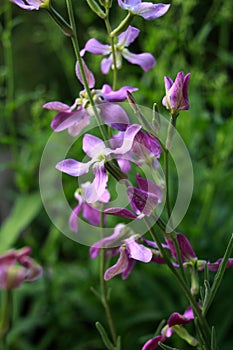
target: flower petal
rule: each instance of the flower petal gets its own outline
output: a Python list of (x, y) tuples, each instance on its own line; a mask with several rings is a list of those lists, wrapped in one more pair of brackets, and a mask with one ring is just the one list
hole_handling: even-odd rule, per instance
[[(180, 233), (177, 233), (177, 239), (180, 250), (182, 261), (184, 262), (188, 261), (197, 257), (191, 245), (191, 244), (186, 236)], [(174, 242), (171, 240), (167, 238), (165, 239), (168, 246), (173, 257), (174, 258), (177, 260), (177, 256)]]
[(26, 5), (24, 1), (22, 0), (9, 0), (13, 3), (14, 3), (23, 9), (28, 10), (39, 10), (41, 3), (41, 1), (34, 2), (34, 4), (32, 5)]
[(123, 108), (116, 104), (110, 103), (102, 103), (102, 104), (97, 107), (99, 107), (101, 112), (100, 113), (101, 116), (104, 120), (106, 124), (118, 130), (125, 130), (127, 126), (128, 124), (129, 126), (129, 120), (127, 115)]
[(156, 62), (156, 61), (152, 54), (148, 53), (146, 53), (136, 54), (132, 53), (126, 49), (125, 48), (122, 52), (122, 56), (131, 63), (134, 64), (139, 65), (144, 71), (148, 71), (153, 68)]
[(118, 216), (120, 217), (130, 219), (134, 219), (138, 217), (134, 214), (134, 213), (127, 209), (123, 208), (116, 207), (118, 208), (109, 208), (104, 210), (104, 213), (108, 215)]
[(132, 26), (128, 26), (127, 30), (122, 33), (118, 36), (118, 43), (123, 46), (126, 47), (128, 47), (138, 36), (140, 32), (140, 30), (139, 29)]
[(139, 174), (137, 172), (136, 176), (136, 180), (140, 189), (146, 192), (153, 194), (158, 197), (158, 202), (161, 203), (162, 199), (162, 193), (160, 187), (153, 182), (144, 178)]
[(78, 123), (82, 121), (83, 117), (84, 119), (87, 113), (83, 108), (80, 108), (80, 109), (74, 112), (59, 112), (54, 118), (51, 123), (51, 127), (55, 132), (59, 132), (71, 127)]
[(83, 211), (82, 215), (91, 225), (95, 226), (99, 226), (100, 222), (100, 211), (94, 207), (86, 203), (84, 203), (83, 206)]
[(77, 233), (78, 231), (78, 216), (82, 208), (82, 202), (79, 202), (79, 203), (73, 210), (69, 218), (69, 226), (70, 230)]
[(129, 86), (125, 86), (118, 90), (112, 90), (110, 86), (106, 84), (102, 87), (101, 91), (104, 95), (105, 100), (109, 102), (121, 102), (126, 100), (127, 98), (127, 92), (129, 91), (131, 93), (138, 90), (138, 88), (136, 88)]
[(82, 163), (72, 159), (66, 159), (60, 162), (56, 165), (56, 169), (57, 169), (63, 172), (72, 176), (79, 176), (87, 173), (88, 172), (90, 167), (93, 162), (92, 160), (86, 163)]
[(120, 246), (121, 242), (120, 237), (121, 232), (125, 227), (125, 225), (123, 224), (119, 224), (114, 228), (114, 232), (113, 234), (102, 239), (92, 245), (90, 249), (90, 254), (91, 258), (96, 258), (101, 248), (111, 248)]
[(136, 242), (135, 239), (129, 238), (125, 240), (126, 248), (127, 246), (127, 251), (129, 255), (130, 258), (143, 262), (147, 263), (150, 261), (151, 261), (153, 255), (151, 249), (148, 248)]
[(85, 134), (83, 138), (83, 149), (86, 154), (91, 158), (95, 158), (99, 155), (105, 152), (106, 147), (103, 141), (97, 137), (90, 134)]
[[(88, 85), (90, 89), (94, 87), (95, 83), (95, 79), (93, 74), (88, 68), (83, 59), (82, 58), (82, 62), (84, 70), (84, 71), (87, 81)], [(82, 84), (84, 87), (84, 82), (82, 76), (79, 64), (77, 60), (75, 68), (76, 75), (79, 80)]]
[(147, 2), (143, 3), (141, 3), (137, 5), (134, 6), (132, 10), (131, 10), (133, 14), (142, 16), (144, 19), (148, 20), (152, 20), (158, 18), (162, 16), (169, 10), (170, 4), (155, 4)]
[(87, 51), (94, 54), (101, 55), (106, 55), (110, 53), (111, 53), (111, 48), (109, 45), (105, 45), (100, 42), (97, 40), (93, 38), (89, 40), (88, 40), (86, 44), (85, 45), (84, 49), (82, 50), (83, 52)]
[(130, 259), (129, 257), (128, 264), (127, 268), (122, 272), (122, 279), (125, 280), (129, 275), (134, 267), (136, 262), (135, 261), (134, 259)]
[(88, 125), (90, 124), (90, 118), (87, 112), (85, 110), (82, 117), (79, 121), (80, 122), (76, 122), (68, 127), (68, 132), (70, 135), (74, 137), (80, 134), (83, 129)]
[(108, 73), (111, 68), (113, 64), (113, 58), (112, 53), (108, 58), (104, 58), (101, 62), (101, 70), (103, 74), (108, 74)]
[(141, 128), (141, 125), (135, 124), (131, 124), (126, 130), (123, 135), (123, 141), (121, 147), (115, 149), (113, 153), (116, 154), (123, 154), (128, 152), (131, 150), (134, 140), (134, 139), (138, 132)]
[(165, 338), (162, 336), (157, 336), (153, 338), (148, 340), (144, 345), (142, 348), (142, 350), (152, 350), (156, 349), (159, 345), (160, 342), (164, 342)]
[(123, 273), (127, 268), (129, 263), (129, 259), (126, 253), (125, 248), (121, 248), (120, 255), (120, 256), (116, 263), (105, 271), (104, 278), (106, 280), (108, 280), (119, 274)]
[(151, 214), (159, 203), (160, 203), (159, 199), (156, 194), (146, 192), (142, 190), (132, 186), (127, 187), (127, 193), (129, 198), (130, 204), (132, 208), (135, 212), (138, 215), (142, 213), (147, 216), (150, 216)]
[(48, 110), (53, 110), (62, 112), (66, 111), (70, 111), (70, 106), (68, 106), (68, 105), (58, 101), (52, 101), (54, 102), (49, 102), (43, 105), (43, 108), (50, 109)]
[(103, 162), (101, 163), (96, 163), (93, 167), (93, 171), (95, 176), (94, 180), (91, 184), (86, 187), (84, 191), (87, 204), (88, 203), (93, 203), (100, 200), (100, 199), (104, 192), (105, 191), (108, 180), (108, 176), (106, 170), (105, 170)]

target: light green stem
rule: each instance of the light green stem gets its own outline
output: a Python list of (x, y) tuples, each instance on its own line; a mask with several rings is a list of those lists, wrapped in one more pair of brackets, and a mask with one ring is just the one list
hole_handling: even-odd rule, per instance
[(79, 42), (78, 41), (77, 30), (75, 22), (72, 4), (72, 0), (66, 0), (69, 18), (71, 27), (73, 34), (71, 37), (72, 42), (76, 58), (78, 62), (80, 69), (81, 75), (83, 80), (84, 86), (86, 90), (90, 104), (93, 109), (96, 120), (103, 139), (105, 141), (107, 140), (107, 136), (105, 130), (102, 125), (101, 119), (92, 96), (91, 91), (88, 84), (83, 65), (82, 58), (80, 54)]
[(114, 39), (111, 35), (111, 27), (110, 25), (108, 12), (107, 12), (105, 20), (105, 24), (106, 28), (108, 34), (111, 47), (112, 54), (113, 58), (113, 82), (112, 86), (113, 90), (116, 90), (117, 86), (117, 67), (116, 52), (116, 48), (114, 44)]
[[(105, 263), (105, 248), (101, 248), (100, 255), (100, 283), (101, 301), (104, 308), (108, 324), (112, 339), (114, 345), (116, 346), (117, 342), (117, 337), (115, 328), (112, 316), (110, 307), (108, 301), (108, 289), (105, 279), (104, 281)], [(104, 213), (105, 212), (101, 211), (100, 216), (100, 227), (103, 228), (104, 226)]]
[(2, 350), (7, 350), (7, 336), (11, 327), (12, 313), (13, 305), (12, 294), (12, 290), (4, 290), (2, 296), (2, 309), (0, 325), (0, 343), (2, 346)]

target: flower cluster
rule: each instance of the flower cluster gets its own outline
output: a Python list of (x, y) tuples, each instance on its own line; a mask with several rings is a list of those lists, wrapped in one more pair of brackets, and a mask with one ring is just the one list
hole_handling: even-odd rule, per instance
[[(122, 58), (134, 65), (138, 65), (146, 73), (155, 66), (156, 60), (150, 52), (132, 53), (128, 48), (138, 37), (140, 30), (130, 24), (135, 15), (147, 20), (154, 20), (166, 14), (171, 4), (156, 4), (139, 0), (118, 0), (119, 8), (127, 12), (125, 19), (112, 32), (108, 17), (112, 1), (87, 1), (91, 9), (105, 21), (109, 44), (101, 42), (95, 38), (90, 38), (79, 53), (75, 31), (52, 8), (49, 0), (10, 0), (25, 10), (38, 10), (45, 7), (63, 30), (71, 36), (77, 58), (75, 69), (76, 76), (83, 87), (75, 101), (70, 105), (59, 101), (48, 102), (42, 107), (57, 112), (50, 125), (55, 132), (66, 130), (74, 138), (82, 133), (82, 149), (89, 160), (84, 162), (71, 158), (61, 160), (56, 166), (57, 170), (78, 178), (90, 173), (92, 181), (85, 182), (74, 192), (77, 203), (69, 218), (69, 226), (72, 231), (78, 233), (80, 216), (93, 226), (102, 226), (102, 237), (90, 247), (90, 256), (93, 260), (104, 250), (103, 256), (108, 264), (114, 258), (114, 263), (106, 268), (102, 277), (102, 283), (120, 274), (123, 280), (129, 276), (137, 262), (148, 263), (166, 264), (184, 289), (190, 305), (183, 314), (176, 312), (172, 313), (160, 334), (149, 339), (141, 350), (153, 350), (163, 343), (175, 333), (192, 346), (199, 346), (198, 340), (187, 332), (184, 326), (197, 317), (197, 324), (204, 324), (204, 307), (196, 297), (199, 292), (198, 282), (192, 277), (200, 271), (207, 270), (215, 272), (233, 266), (233, 259), (227, 257), (213, 262), (199, 259), (187, 237), (183, 234), (173, 231), (168, 235), (164, 221), (158, 218), (157, 211), (163, 200), (167, 200), (167, 215), (171, 215), (169, 203), (168, 151), (172, 142), (171, 131), (180, 112), (189, 109), (188, 89), (191, 73), (178, 72), (174, 81), (168, 76), (164, 76), (165, 94), (161, 104), (170, 112), (171, 122), (168, 127), (165, 148), (161, 145), (157, 137), (160, 131), (155, 129), (151, 122), (147, 121), (138, 108), (133, 109), (138, 118), (138, 123), (132, 123), (131, 118), (119, 103), (124, 101), (139, 89), (127, 84), (116, 90), (117, 73), (122, 67)], [(9, 289), (16, 288), (25, 281), (31, 281), (41, 276), (41, 269), (29, 256), (30, 248), (26, 247), (19, 251), (13, 250), (8, 252), (0, 257), (0, 289)], [(114, 75), (112, 87), (107, 83), (100, 88), (95, 88), (96, 82), (93, 73), (87, 66), (83, 57), (88, 53), (103, 56), (101, 63), (101, 72), (106, 76), (112, 68)], [(110, 205), (111, 193), (110, 178), (123, 183), (128, 201), (128, 208)], [(163, 188), (156, 178), (156, 173), (163, 149), (164, 153), (167, 194), (163, 195)], [(127, 220), (145, 222), (154, 241), (142, 237), (142, 232), (135, 232), (126, 224)], [(103, 228), (108, 222), (110, 215), (118, 217), (122, 221), (115, 226), (111, 235), (105, 237)], [(96, 121), (102, 138), (86, 132), (85, 128), (91, 123), (93, 117)], [(199, 348), (210, 348), (208, 336), (200, 329), (200, 336), (207, 344)], [(163, 232), (163, 239), (158, 235), (155, 226), (151, 231), (150, 218)], [(148, 167), (153, 174), (150, 180), (144, 177), (143, 166)], [(101, 298), (106, 309), (107, 301), (104, 294)], [(206, 294), (202, 299), (206, 302), (210, 297)], [(115, 350), (117, 344), (108, 347)], [(102, 267), (106, 266), (102, 259)], [(102, 337), (105, 332), (101, 331)], [(110, 344), (109, 340), (104, 342)]]

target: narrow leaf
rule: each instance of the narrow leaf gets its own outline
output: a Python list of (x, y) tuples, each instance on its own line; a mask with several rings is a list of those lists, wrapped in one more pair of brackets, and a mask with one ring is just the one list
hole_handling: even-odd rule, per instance
[(203, 307), (203, 313), (206, 314), (214, 298), (221, 283), (226, 267), (228, 260), (230, 257), (232, 251), (233, 245), (233, 234), (232, 234), (225, 253), (221, 263), (218, 270), (216, 274), (211, 288), (210, 291), (208, 299), (207, 299), (205, 304)]
[(217, 350), (217, 346), (216, 333), (214, 325), (212, 328), (211, 339), (211, 350)]
[(20, 234), (31, 222), (40, 210), (41, 206), (41, 199), (40, 194), (41, 193), (37, 192), (32, 194), (26, 195), (22, 195), (18, 197), (8, 218), (4, 222), (0, 230), (0, 253), (10, 248), (16, 241)]
[(116, 350), (114, 346), (110, 340), (107, 334), (107, 333), (104, 328), (101, 324), (100, 322), (96, 322), (96, 327), (99, 332), (101, 337), (103, 341), (103, 342), (107, 348), (109, 350)]

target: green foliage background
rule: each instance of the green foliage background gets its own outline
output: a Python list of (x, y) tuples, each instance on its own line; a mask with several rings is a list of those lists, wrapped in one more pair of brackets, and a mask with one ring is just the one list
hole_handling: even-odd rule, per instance
[[(59, 100), (71, 105), (82, 87), (74, 75), (74, 57), (70, 41), (60, 31), (44, 11), (23, 11), (5, 0), (1, 0), (0, 11), (0, 86), (1, 194), (0, 202), (2, 226), (0, 232), (0, 252), (15, 246), (32, 245), (33, 255), (44, 267), (44, 277), (36, 283), (24, 285), (15, 292), (14, 327), (10, 333), (8, 341), (12, 350), (50, 349), (91, 350), (104, 349), (94, 325), (96, 321), (106, 324), (102, 307), (90, 287), (99, 288), (98, 260), (90, 261), (88, 248), (68, 239), (53, 226), (41, 204), (38, 181), (38, 169), (43, 149), (51, 133), (49, 125), (54, 114), (40, 108), (44, 103), (51, 100)], [(130, 48), (131, 52), (148, 51), (155, 55), (158, 65), (151, 71), (145, 74), (137, 66), (130, 66), (125, 60), (120, 74), (119, 86), (124, 85), (138, 86), (139, 90), (134, 96), (139, 104), (150, 107), (157, 101), (163, 114), (168, 113), (161, 107), (161, 100), (164, 95), (164, 74), (174, 78), (178, 71), (191, 72), (190, 95), (190, 110), (181, 114), (178, 121), (178, 129), (185, 141), (193, 161), (195, 184), (191, 205), (179, 229), (189, 237), (199, 257), (214, 261), (223, 255), (233, 226), (232, 205), (233, 183), (232, 178), (233, 82), (233, 57), (232, 24), (233, 2), (229, 0), (208, 0), (204, 2), (199, 0), (173, 0), (171, 8), (165, 16), (153, 22), (148, 22), (136, 17), (133, 24), (141, 29), (140, 36)], [(118, 276), (108, 283), (112, 286), (111, 304), (118, 331), (122, 335), (123, 349), (140, 349), (142, 344), (154, 333), (161, 319), (167, 319), (170, 313), (184, 310), (187, 304), (165, 267), (151, 264), (145, 265), (138, 263), (134, 271), (127, 280), (123, 282)], [(216, 325), (217, 335), (221, 350), (232, 350), (233, 336), (232, 270), (228, 270), (209, 315), (212, 324)], [(74, 2), (81, 47), (91, 36), (105, 42), (104, 25), (89, 9), (85, 1)], [(99, 67), (100, 57), (87, 55), (87, 62), (95, 74), (98, 87), (107, 82), (111, 84), (111, 76), (101, 76)], [(111, 25), (116, 26), (124, 15), (115, 2)], [(66, 17), (65, 1), (56, 0), (53, 5)], [(173, 337), (173, 345), (185, 349), (177, 337)], [(67, 190), (71, 201), (73, 188)]]

